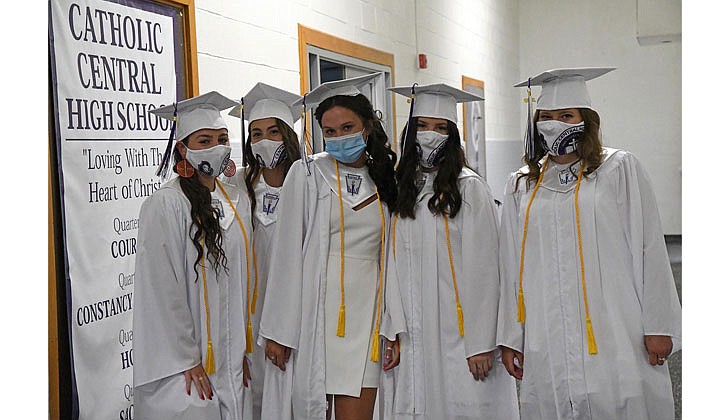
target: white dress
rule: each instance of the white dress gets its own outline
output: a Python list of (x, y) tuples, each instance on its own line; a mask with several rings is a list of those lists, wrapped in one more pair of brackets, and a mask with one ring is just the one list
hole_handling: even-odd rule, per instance
[[(332, 219), (338, 211), (338, 189), (336, 185), (333, 158), (326, 152), (311, 156), (308, 162), (296, 161), (292, 166), (282, 188), (278, 211), (278, 232), (274, 240), (272, 259), (278, 263), (271, 265), (260, 325), (259, 340), (261, 344), (270, 339), (291, 348), (292, 352), (285, 373), (277, 369), (266, 369), (262, 414), (263, 418), (326, 419), (327, 376), (337, 374), (327, 370), (326, 350), (326, 325), (331, 321), (326, 309), (326, 302), (334, 301), (337, 305), (335, 324), (338, 320), (338, 306), (340, 295), (327, 295), (329, 263), (338, 262), (338, 257), (329, 257), (332, 243), (336, 240), (331, 237)], [(362, 181), (362, 175), (340, 164), (343, 206), (351, 208), (364, 201), (375, 192)], [(355, 301), (364, 297), (347, 291), (345, 282), (347, 323), (347, 334), (354, 334)], [(349, 357), (349, 363), (357, 365), (356, 370), (363, 373), (370, 356), (367, 348), (357, 349), (363, 354)], [(369, 332), (375, 313), (372, 309), (366, 322)], [(379, 272), (378, 267), (371, 275), (378, 287)], [(385, 232), (388, 232), (388, 211), (385, 204)], [(383, 312), (382, 323), (388, 322), (388, 317)], [(367, 206), (376, 209), (379, 205), (375, 202)], [(381, 228), (381, 221), (377, 221), (377, 233)]]
[[(340, 244), (340, 220), (338, 200), (331, 200), (330, 240), (327, 271), (325, 310), (326, 393), (359, 397), (362, 387), (378, 388), (380, 364), (368, 360), (374, 321), (381, 246), (381, 218), (377, 200), (356, 211), (348, 205), (343, 204), (344, 222), (344, 286), (346, 314), (346, 329), (344, 338), (336, 336), (341, 295), (340, 274), (341, 251)], [(362, 174), (365, 168), (347, 168), (345, 170)], [(361, 178), (365, 181), (374, 182), (367, 176)], [(359, 364), (358, 360), (367, 360)]]
[[(449, 234), (459, 298), (463, 312), (464, 336), (460, 336), (454, 286), (443, 216), (433, 216), (427, 205), (432, 195), (435, 172), (427, 174), (415, 208), (415, 219), (398, 217), (393, 227), (386, 283), (398, 284), (407, 331), (384, 329), (382, 334), (393, 338), (396, 333), (400, 333), (400, 365), (393, 370), (393, 393), (385, 388), (386, 419), (451, 420), (481, 419), (506, 420), (519, 418), (515, 382), (502, 365), (496, 343), (496, 334), (499, 280), (498, 269), (498, 242), (495, 203), (485, 180), (465, 167), (459, 177), (458, 186), (462, 195), (462, 206), (454, 219), (448, 219)], [(484, 381), (476, 381), (468, 369), (467, 357), (494, 350), (493, 367)], [(390, 304), (390, 310), (394, 312), (396, 305)]]
[(526, 190), (526, 178), (522, 179), (514, 194), (516, 172), (507, 183), (501, 226), (501, 262), (502, 282), (499, 312), (498, 343), (524, 353), (524, 373), (520, 391), (521, 414), (523, 419), (583, 419), (662, 420), (675, 418), (668, 366), (649, 366), (644, 335), (667, 335), (673, 338), (673, 352), (681, 348), (681, 310), (669, 262), (654, 195), (646, 173), (635, 156), (625, 151), (603, 149), (604, 162), (593, 174), (583, 178), (578, 196), (587, 299), (598, 353), (588, 353), (584, 304), (574, 201), (576, 178), (566, 167), (549, 164), (530, 211), (523, 276), (523, 290), (525, 301), (525, 325), (516, 321), (519, 272), (525, 213), (533, 188)]
[[(222, 245), (227, 258), (227, 271), (221, 268), (217, 273), (210, 257), (206, 259), (205, 269), (209, 305), (210, 329), (216, 372), (208, 375), (213, 387), (213, 400), (201, 400), (191, 384), (191, 395), (186, 395), (184, 371), (205, 362), (207, 354), (207, 329), (202, 270), (198, 264), (196, 277), (194, 264), (198, 253), (189, 235), (191, 221), (190, 204), (180, 187), (178, 178), (173, 178), (142, 203), (136, 260), (133, 327), (134, 333), (134, 406), (136, 419), (241, 419), (243, 410), (242, 392), (242, 364), (245, 345), (244, 316), (246, 256), (242, 232), (231, 207), (218, 187), (211, 193), (214, 206), (221, 209)], [(246, 195), (233, 185), (222, 183), (243, 221), (247, 232), (251, 232), (249, 202)]]

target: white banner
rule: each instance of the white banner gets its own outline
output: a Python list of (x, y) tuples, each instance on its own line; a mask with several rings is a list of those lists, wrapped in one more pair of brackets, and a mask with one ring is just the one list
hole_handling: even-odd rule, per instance
[(154, 173), (163, 153), (171, 123), (153, 116), (147, 111), (175, 101), (176, 85), (173, 22), (170, 17), (101, 0), (52, 0), (51, 15), (56, 92), (57, 139), (60, 143), (59, 154), (67, 263), (72, 305), (70, 312), (72, 355), (80, 419), (133, 419), (132, 369), (133, 361), (132, 307), (134, 283), (134, 265), (139, 206), (161, 185)]

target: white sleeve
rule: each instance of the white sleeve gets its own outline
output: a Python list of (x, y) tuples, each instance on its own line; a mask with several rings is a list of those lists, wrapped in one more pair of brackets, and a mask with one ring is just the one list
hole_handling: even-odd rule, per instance
[(142, 385), (186, 370), (201, 362), (200, 348), (195, 336), (195, 326), (188, 302), (189, 298), (187, 290), (188, 277), (195, 273), (186, 273), (186, 247), (192, 245), (187, 233), (185, 212), (191, 211), (184, 203), (185, 197), (172, 188), (160, 190), (144, 202), (140, 210), (135, 271), (133, 328), (134, 334), (134, 386)]
[[(519, 228), (519, 218), (518, 195), (514, 193), (516, 174), (512, 174), (505, 187), (504, 200), (501, 217), (499, 249), (500, 297), (498, 311), (497, 344), (522, 352), (524, 331), (523, 324), (517, 321), (517, 313), (519, 280), (520, 244), (519, 240), (522, 233)], [(523, 178), (520, 182), (527, 182)]]

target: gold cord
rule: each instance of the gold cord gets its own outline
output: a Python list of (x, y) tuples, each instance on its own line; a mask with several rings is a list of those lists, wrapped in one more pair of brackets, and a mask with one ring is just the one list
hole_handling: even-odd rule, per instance
[(253, 353), (253, 340), (252, 327), (251, 310), (250, 275), (249, 246), (247, 233), (243, 223), (237, 211), (225, 189), (223, 187), (219, 180), (215, 179), (216, 184), (220, 189), (233, 210), (235, 216), (240, 226), (243, 235), (246, 255), (245, 254), (247, 279), (246, 306), (247, 321), (246, 328), (246, 353), (250, 354)]

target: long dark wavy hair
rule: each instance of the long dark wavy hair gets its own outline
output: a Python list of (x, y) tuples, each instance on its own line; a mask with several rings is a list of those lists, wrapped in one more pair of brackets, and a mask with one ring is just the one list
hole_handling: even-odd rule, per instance
[(325, 112), (335, 106), (339, 106), (349, 109), (360, 117), (368, 134), (366, 148), (369, 157), (366, 162), (369, 174), (377, 187), (381, 200), (386, 203), (390, 210), (395, 206), (397, 197), (397, 190), (395, 182), (395, 170), (396, 154), (388, 144), (388, 138), (381, 123), (381, 119), (377, 116), (369, 100), (362, 93), (355, 96), (336, 95), (325, 100), (316, 108), (314, 115), (320, 127), (322, 125), (322, 117)]
[[(447, 130), (448, 138), (437, 163), (438, 171), (433, 184), (434, 195), (428, 200), (428, 207), (435, 215), (449, 215), (450, 219), (456, 216), (462, 205), (462, 196), (457, 182), (462, 169), (467, 166), (458, 128), (452, 121), (447, 120)], [(398, 188), (397, 203), (395, 207), (395, 213), (401, 217), (415, 219), (415, 206), (417, 201), (418, 191), (415, 181), (421, 169), (419, 161), (420, 147), (416, 140), (416, 135), (418, 118), (414, 117), (411, 121), (411, 127), (406, 140), (407, 126), (403, 131), (400, 138), (401, 146), (404, 150), (396, 171), (396, 177)]]
[[(248, 139), (245, 144), (243, 149), (248, 167), (245, 176), (245, 183), (247, 188), (247, 192), (251, 203), (251, 215), (254, 214), (257, 205), (254, 190), (258, 177), (261, 173), (262, 167), (253, 154), (251, 143), (251, 125), (248, 125)], [(294, 161), (300, 159), (300, 153), (298, 137), (294, 130), (281, 120), (277, 118), (275, 118), (277, 128), (281, 131), (286, 154), (286, 156), (280, 164), (285, 166), (284, 176), (287, 174)]]
[[(223, 247), (222, 230), (219, 223), (220, 216), (217, 209), (213, 208), (211, 202), (211, 195), (209, 189), (198, 180), (199, 174), (196, 170), (191, 178), (179, 177), (180, 186), (191, 205), (191, 213), (192, 223), (189, 230), (189, 235), (197, 251), (197, 257), (194, 266), (197, 281), (199, 275), (197, 268), (203, 257), (203, 248), (199, 241), (204, 235), (204, 243), (208, 253), (212, 257), (214, 270), (218, 273), (221, 266), (227, 271), (227, 259)], [(173, 169), (176, 174), (176, 164), (183, 159), (175, 146), (174, 151), (174, 159), (175, 165)], [(183, 144), (188, 145), (189, 136), (182, 140)]]
[[(576, 151), (579, 159), (570, 165), (570, 171), (577, 177), (580, 163), (585, 162), (584, 177), (592, 174), (603, 163), (601, 134), (600, 131), (600, 118), (597, 112), (588, 108), (577, 108), (581, 115), (585, 126), (584, 132), (581, 138), (576, 144)], [(534, 147), (535, 154), (533, 159), (529, 160), (524, 153), (522, 160), (528, 167), (528, 172), (519, 174), (517, 178), (514, 191), (518, 189), (518, 184), (523, 177), (527, 178), (527, 189), (536, 183), (539, 177), (541, 169), (540, 161), (547, 153), (541, 141), (541, 136), (537, 129), (537, 123), (539, 119), (540, 110), (536, 110), (532, 128), (536, 137)]]

